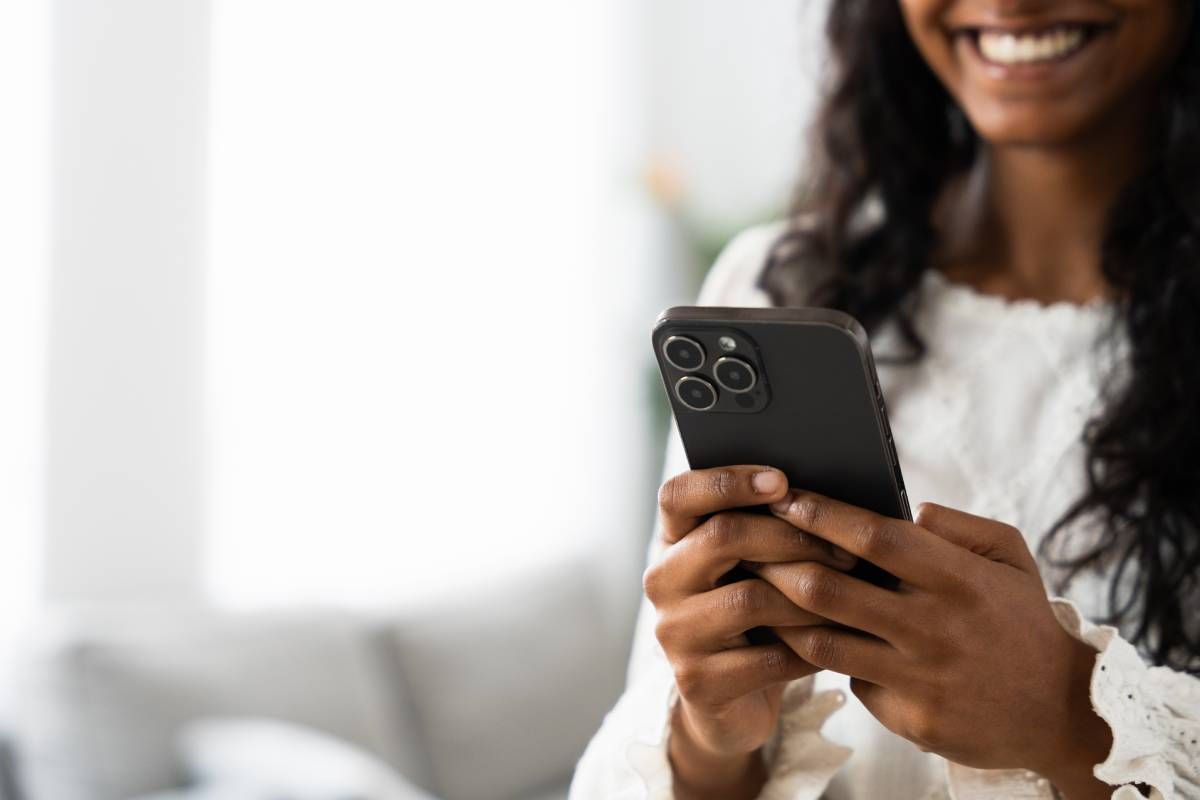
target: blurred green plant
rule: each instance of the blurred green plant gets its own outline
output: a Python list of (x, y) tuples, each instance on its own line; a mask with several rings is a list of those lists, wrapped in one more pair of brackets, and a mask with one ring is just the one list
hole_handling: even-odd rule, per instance
[[(669, 156), (658, 156), (649, 159), (643, 174), (643, 184), (647, 193), (669, 222), (677, 239), (683, 246), (684, 257), (677, 263), (667, 265), (667, 269), (681, 271), (687, 274), (685, 290), (690, 303), (694, 301), (708, 271), (727, 244), (742, 230), (761, 223), (782, 218), (786, 212), (786, 205), (775, 200), (732, 219), (715, 219), (699, 212), (689, 197), (685, 177), (676, 160)], [(670, 416), (670, 410), (661, 376), (652, 359), (646, 368), (647, 406), (651, 416), (651, 434), (656, 448), (665, 442)]]

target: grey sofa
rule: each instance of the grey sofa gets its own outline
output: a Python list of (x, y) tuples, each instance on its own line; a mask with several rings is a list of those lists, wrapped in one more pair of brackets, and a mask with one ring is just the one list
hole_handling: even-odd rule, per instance
[(539, 800), (564, 797), (573, 765), (620, 689), (626, 655), (612, 627), (601, 591), (582, 566), (496, 586), (479, 587), (470, 598), (384, 616), (317, 610), (241, 615), (205, 610), (72, 611), (45, 621), (23, 655), (16, 682), (16, 708), (7, 726), (11, 758), (0, 755), (0, 793), (4, 800), (122, 800), (175, 787), (186, 781), (176, 758), (176, 735), (187, 721), (205, 716), (250, 716), (294, 722), (330, 734), (383, 759), (405, 777), (443, 800)]

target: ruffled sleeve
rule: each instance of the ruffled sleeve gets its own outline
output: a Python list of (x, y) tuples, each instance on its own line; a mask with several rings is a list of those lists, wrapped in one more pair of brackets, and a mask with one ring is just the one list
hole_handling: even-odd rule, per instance
[[(625, 691), (604, 720), (577, 766), (570, 791), (571, 800), (628, 800), (648, 798), (666, 800), (672, 797), (672, 778), (667, 746), (672, 707), (678, 701), (672, 669), (654, 634), (655, 610), (644, 597), (638, 614)], [(848, 760), (852, 750), (825, 739), (819, 732), (824, 723), (846, 700), (839, 690), (814, 692), (812, 676), (788, 684), (783, 697), (779, 727), (763, 750), (770, 777), (760, 796), (760, 800), (817, 800), (839, 768)], [(749, 305), (766, 301), (753, 287), (753, 279), (766, 257), (767, 249), (781, 228), (767, 225), (741, 234), (727, 247), (710, 272), (698, 299), (701, 305)], [(672, 422), (668, 440), (663, 480), (687, 469), (687, 460), (676, 428)], [(660, 530), (656, 525), (647, 556), (647, 564), (655, 563), (662, 553)]]
[(1108, 757), (1094, 768), (1096, 778), (1120, 788), (1113, 794), (1114, 800), (1139, 800), (1144, 796), (1131, 786), (1138, 783), (1150, 788), (1150, 797), (1159, 800), (1200, 799), (1200, 679), (1164, 667), (1147, 665), (1131, 643), (1121, 638), (1113, 626), (1095, 624), (1085, 619), (1071, 600), (1056, 598), (1051, 602), (1061, 623), (1072, 635), (1098, 649), (1089, 689), (1094, 710), (1112, 729), (1113, 745)]

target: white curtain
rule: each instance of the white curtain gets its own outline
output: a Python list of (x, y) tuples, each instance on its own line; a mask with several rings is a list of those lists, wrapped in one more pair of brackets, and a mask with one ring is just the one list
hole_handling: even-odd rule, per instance
[(654, 297), (634, 154), (639, 153), (633, 0), (555, 0), (400, 2), (393, 0), (227, 0), (214, 6), (210, 265), (207, 289), (207, 361), (212, 443), (207, 575), (214, 598), (239, 606), (311, 601), (362, 604), (400, 602), (481, 585), (497, 575), (605, 553), (639, 552), (653, 503), (646, 487), (646, 364)]

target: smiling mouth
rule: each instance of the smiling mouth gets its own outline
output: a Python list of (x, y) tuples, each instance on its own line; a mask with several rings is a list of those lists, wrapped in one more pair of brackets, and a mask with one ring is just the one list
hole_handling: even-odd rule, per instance
[(987, 62), (1005, 67), (1046, 63), (1068, 59), (1083, 49), (1101, 32), (1110, 27), (1091, 23), (1061, 23), (1042, 28), (1018, 31), (996, 28), (967, 28), (961, 32), (970, 37), (979, 55)]

